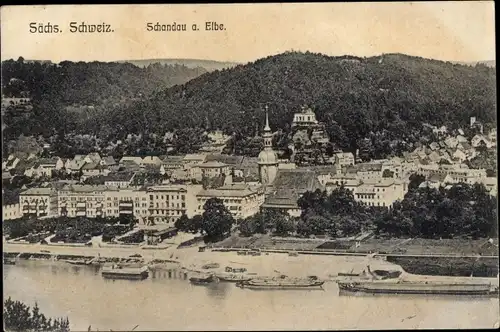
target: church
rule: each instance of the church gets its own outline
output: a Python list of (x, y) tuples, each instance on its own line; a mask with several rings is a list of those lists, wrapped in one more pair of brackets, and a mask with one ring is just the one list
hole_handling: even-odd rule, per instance
[(297, 204), (297, 200), (306, 192), (324, 188), (319, 181), (316, 172), (309, 169), (279, 169), (279, 163), (277, 155), (272, 146), (272, 132), (269, 125), (268, 112), (268, 108), (266, 105), (266, 120), (263, 134), (264, 146), (258, 157), (259, 173), (260, 181), (266, 192), (266, 197), (261, 209), (278, 210), (288, 215), (296, 217), (300, 216), (301, 211)]

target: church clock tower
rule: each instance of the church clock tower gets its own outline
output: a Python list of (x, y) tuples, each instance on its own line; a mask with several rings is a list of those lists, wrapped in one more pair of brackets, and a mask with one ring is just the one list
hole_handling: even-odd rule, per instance
[(272, 134), (271, 129), (269, 125), (268, 114), (268, 108), (266, 104), (266, 122), (263, 134), (264, 146), (263, 150), (259, 153), (258, 160), (260, 180), (262, 184), (266, 186), (271, 185), (276, 177), (278, 169), (278, 160), (277, 155), (272, 146)]

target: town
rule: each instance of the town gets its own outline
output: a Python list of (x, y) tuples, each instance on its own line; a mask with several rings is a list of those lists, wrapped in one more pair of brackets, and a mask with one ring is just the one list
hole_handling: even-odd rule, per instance
[[(462, 129), (449, 132), (445, 126), (438, 127), (428, 126), (440, 139), (400, 157), (364, 162), (351, 152), (336, 151), (328, 160), (328, 164), (301, 166), (289, 159), (280, 159), (273, 145), (273, 131), (269, 125), (267, 106), (265, 111), (266, 123), (262, 133), (263, 147), (257, 158), (222, 154), (229, 137), (218, 131), (207, 134), (211, 140), (198, 153), (182, 155), (152, 156), (124, 156), (119, 160), (94, 152), (69, 159), (57, 157), (42, 158), (33, 154), (22, 157), (15, 153), (8, 155), (2, 165), (4, 203), (3, 208), (3, 221), (34, 217), (41, 219), (60, 217), (115, 218), (126, 216), (132, 217), (141, 225), (159, 225), (173, 228), (177, 220), (183, 216), (191, 218), (204, 212), (205, 203), (211, 199), (220, 199), (236, 221), (251, 217), (262, 211), (276, 211), (290, 217), (300, 218), (302, 211), (297, 202), (305, 193), (320, 190), (330, 194), (334, 189), (342, 187), (350, 191), (355, 200), (366, 206), (389, 209), (398, 201), (402, 201), (408, 191), (412, 175), (423, 177), (419, 187), (446, 188), (462, 183), (483, 185), (490, 195), (497, 196), (497, 179), (495, 173), (483, 168), (470, 168), (470, 161), (496, 150), (496, 128), (484, 134), (481, 123), (474, 118), (470, 119), (471, 138), (466, 137)], [(303, 107), (294, 114), (292, 126), (311, 132), (312, 140), (307, 143), (299, 139), (292, 148), (308, 158), (307, 147), (315, 143), (328, 141), (311, 108)], [(299, 150), (296, 146), (306, 146)]]

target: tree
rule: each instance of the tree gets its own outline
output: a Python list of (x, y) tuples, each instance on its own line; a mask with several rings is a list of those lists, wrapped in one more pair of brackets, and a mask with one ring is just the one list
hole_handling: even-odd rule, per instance
[(382, 174), (382, 177), (385, 178), (393, 178), (394, 176), (394, 172), (388, 169), (385, 169)]
[(294, 221), (289, 218), (281, 218), (276, 221), (275, 231), (275, 235), (286, 236), (293, 234), (296, 230), (296, 226), (294, 222)]
[(241, 235), (246, 237), (251, 236), (257, 232), (257, 224), (255, 218), (250, 217), (240, 221), (239, 226), (239, 230)]
[(189, 218), (188, 218), (186, 214), (183, 214), (182, 216), (175, 221), (174, 226), (176, 228), (180, 231), (184, 232), (188, 232), (189, 231), (191, 227), (191, 223)]
[(202, 215), (201, 222), (201, 231), (206, 235), (205, 239), (209, 242), (212, 242), (220, 240), (227, 234), (231, 231), (232, 226), (234, 223), (234, 219), (230, 212), (225, 206), (221, 200), (217, 198), (209, 198), (204, 205), (204, 211)]
[(9, 297), (4, 303), (3, 315), (4, 317), (4, 326), (7, 331), (36, 331), (59, 332), (69, 332), (69, 322), (68, 318), (47, 319), (44, 315), (40, 313), (38, 306), (35, 302), (34, 308), (31, 308), (25, 304), (19, 301), (14, 301)]
[(409, 178), (410, 182), (408, 186), (408, 190), (411, 191), (417, 189), (420, 185), (422, 183), (425, 181), (425, 177), (422, 175), (420, 175), (415, 173), (411, 175), (410, 176)]

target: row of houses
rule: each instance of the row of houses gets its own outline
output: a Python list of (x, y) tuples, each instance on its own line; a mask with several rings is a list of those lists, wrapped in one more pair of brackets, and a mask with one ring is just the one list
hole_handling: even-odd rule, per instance
[(53, 185), (25, 190), (19, 194), (19, 204), (11, 206), (3, 214), (5, 220), (19, 218), (23, 216), (46, 217), (66, 216), (71, 217), (116, 217), (126, 214), (133, 214), (140, 222), (147, 223), (152, 221), (160, 223), (172, 223), (184, 214), (190, 217), (203, 213), (205, 201), (215, 197), (220, 198), (235, 218), (245, 218), (257, 213), (264, 200), (264, 193), (260, 187), (241, 183), (233, 184), (229, 177), (224, 185), (215, 189), (203, 189), (203, 185), (189, 184), (173, 184), (145, 187), (122, 187), (107, 185), (94, 185), (68, 184), (58, 188)]

